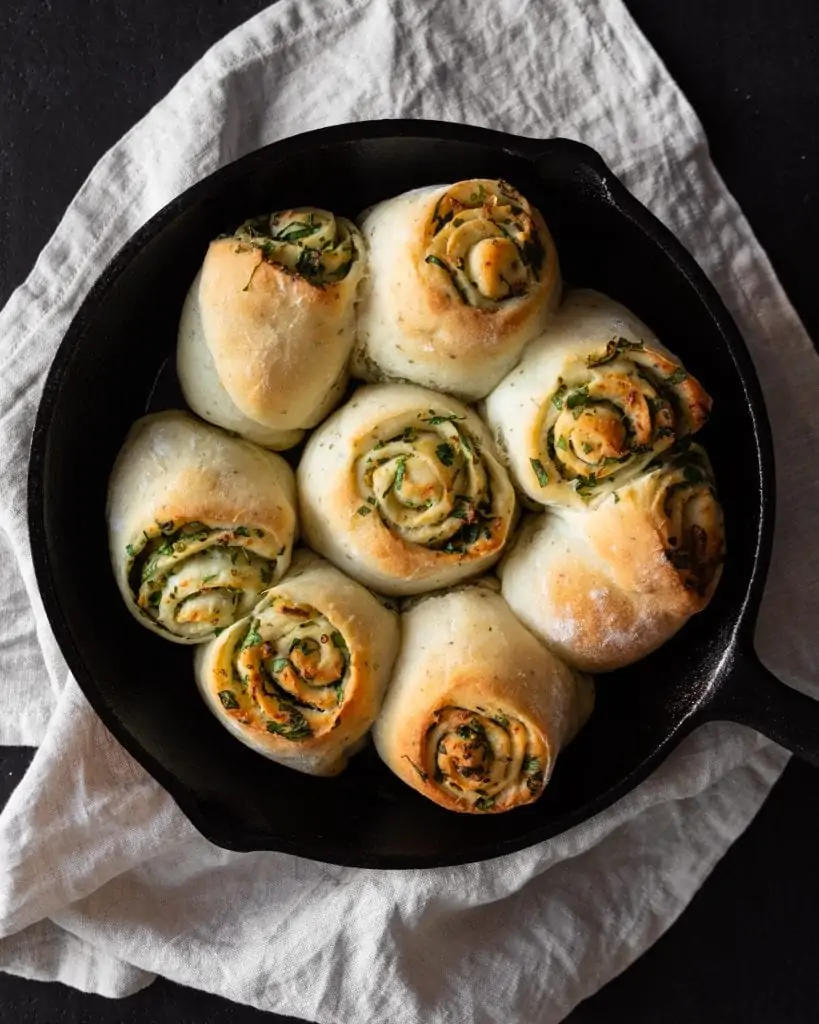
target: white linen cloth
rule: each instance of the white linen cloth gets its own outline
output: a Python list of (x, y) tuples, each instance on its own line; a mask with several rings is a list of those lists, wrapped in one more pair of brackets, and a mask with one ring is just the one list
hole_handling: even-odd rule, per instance
[(166, 794), (113, 740), (86, 704), (58, 651), (35, 591), (25, 523), (25, 470), (33, 418), (47, 367), (75, 311), (96, 277), (126, 239), (164, 204), (196, 180), (258, 146), (302, 130), (357, 119), (404, 116), (468, 122), (540, 138), (559, 135), (581, 139), (598, 149), (627, 185), (675, 231), (708, 272), (743, 329), (763, 381), (778, 447), (779, 529), (757, 640), (763, 659), (781, 678), (806, 690), (816, 676), (815, 624), (819, 619), (819, 550), (812, 521), (819, 510), (819, 483), (812, 468), (819, 443), (819, 360), (744, 218), (710, 162), (702, 126), (619, 0), (488, 0), (435, 4), (416, 0), (283, 0), (227, 36), (94, 168), (27, 280), (0, 315), (0, 466), (4, 544), (0, 559), (4, 612), (0, 626), (0, 742), (41, 745), (28, 772), (0, 818), (0, 969), (28, 977), (60, 980), (88, 991), (121, 997), (148, 984), (156, 973), (265, 1009), (332, 1024), (560, 1021), (573, 1006), (631, 963), (675, 920), (716, 862), (753, 817), (787, 760), (784, 751), (741, 727), (714, 725), (699, 730), (643, 785), (599, 817), (546, 844), (489, 863), (449, 869), (390, 873), (329, 867), (278, 854), (228, 854), (200, 838)]

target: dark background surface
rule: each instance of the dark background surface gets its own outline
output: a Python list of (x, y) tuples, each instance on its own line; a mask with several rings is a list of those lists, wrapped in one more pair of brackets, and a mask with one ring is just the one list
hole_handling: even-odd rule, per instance
[[(203, 52), (233, 27), (268, 5), (264, 0), (0, 0), (0, 305), (22, 281), (94, 162), (163, 95)], [(819, 900), (818, 771), (793, 761), (754, 823), (724, 859), (679, 921), (638, 963), (572, 1014), (568, 1024), (712, 1024), (815, 1024), (819, 1019), (819, 939), (814, 923)], [(704, 121), (716, 165), (743, 208), (810, 332), (819, 339), (818, 239), (819, 235), (819, 2), (807, 0), (629, 0), (629, 8)], [(162, 981), (124, 1001), (112, 1002), (53, 986), (0, 976), (0, 1018), (13, 1024), (72, 1022), (110, 1024), (246, 1024), (284, 1020)], [(30, 759), (30, 752), (0, 750), (0, 800), (6, 797)], [(539, 1010), (533, 1006), (524, 1024), (538, 1024)]]

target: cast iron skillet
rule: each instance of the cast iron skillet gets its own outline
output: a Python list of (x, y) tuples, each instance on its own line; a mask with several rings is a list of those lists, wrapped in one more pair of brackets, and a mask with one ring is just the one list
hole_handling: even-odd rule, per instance
[[(482, 129), (435, 122), (385, 121), (339, 126), (301, 135), (266, 147), (215, 173), (169, 204), (127, 243), (91, 291), (68, 331), (47, 378), (33, 437), (29, 478), (30, 537), (38, 584), (56, 638), (85, 695), (115, 737), (168, 790), (194, 825), (211, 841), (232, 850), (282, 850), (325, 862), (381, 868), (429, 867), (477, 861), (535, 844), (587, 819), (638, 784), (695, 726), (715, 718), (745, 723), (815, 762), (819, 759), (819, 704), (783, 685), (761, 666), (752, 647), (753, 629), (770, 553), (774, 511), (774, 470), (769, 425), (750, 358), (730, 316), (701, 270), (674, 237), (629, 194), (594, 151), (574, 141), (532, 141)], [(704, 384), (714, 398), (714, 416), (701, 437), (711, 454), (725, 509), (729, 550), (723, 578), (711, 605), (668, 644), (642, 663), (600, 680), (596, 713), (561, 758), (541, 801), (507, 814), (476, 818), (443, 811), (397, 781), (368, 750), (337, 779), (317, 780), (271, 764), (231, 738), (206, 709), (194, 688), (191, 648), (167, 643), (134, 623), (115, 588), (107, 554), (104, 503), (109, 471), (128, 428), (148, 407), (160, 369), (173, 352), (179, 310), (210, 239), (256, 213), (307, 203), (353, 216), (371, 203), (415, 187), (473, 177), (506, 177), (540, 207), (555, 236), (566, 281), (610, 293), (641, 316)]]

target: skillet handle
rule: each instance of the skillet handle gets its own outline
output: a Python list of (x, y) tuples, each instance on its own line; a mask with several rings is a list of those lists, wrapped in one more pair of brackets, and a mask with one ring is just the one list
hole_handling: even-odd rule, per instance
[(709, 719), (730, 721), (751, 727), (813, 765), (819, 768), (819, 701), (796, 690), (777, 679), (761, 662), (752, 649), (739, 655), (738, 660), (727, 686), (716, 694), (706, 713)]

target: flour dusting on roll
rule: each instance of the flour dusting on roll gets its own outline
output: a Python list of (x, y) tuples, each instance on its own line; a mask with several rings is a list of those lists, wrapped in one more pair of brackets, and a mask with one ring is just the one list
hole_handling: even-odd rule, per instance
[(521, 621), (571, 665), (592, 672), (610, 671), (631, 664), (661, 646), (710, 601), (721, 575), (725, 552), (724, 522), (709, 461), (702, 447), (683, 444), (661, 455), (642, 476), (613, 494), (594, 512), (547, 512), (526, 522), (500, 569), (504, 596)]
[(249, 613), (262, 595), (288, 568), (296, 529), (295, 486), (292, 470), (281, 457), (229, 435), (184, 413), (173, 411), (148, 416), (136, 422), (129, 432), (110, 476), (107, 513), (110, 555), (118, 587), (129, 610), (141, 624), (169, 640), (184, 643), (202, 643)]
[(379, 755), (396, 775), (423, 795), (450, 810), (478, 814), (505, 811), (537, 801), (550, 777), (559, 752), (574, 736), (590, 715), (594, 699), (592, 681), (572, 671), (547, 649), (517, 620), (502, 598), (488, 584), (477, 583), (420, 599), (402, 614), (402, 646), (388, 694), (373, 733)]
[(585, 289), (571, 292), (547, 332), (527, 349), (521, 362), (486, 399), (485, 414), (518, 488), (535, 504), (592, 507), (642, 471), (649, 462), (680, 439), (696, 432), (706, 423), (712, 400), (682, 365), (632, 313), (606, 296)]
[(217, 718), (234, 736), (264, 756), (292, 768), (314, 775), (332, 775), (342, 770), (359, 747), (378, 712), (398, 648), (398, 617), (364, 588), (312, 553), (299, 551), (286, 578), (270, 590), (248, 616), (196, 652), (196, 677), (200, 691)]
[(355, 304), (366, 261), (364, 242), (354, 224), (325, 210), (307, 207), (281, 211), (245, 222), (231, 237), (213, 241), (185, 302), (179, 328), (177, 368), (185, 400), (200, 416), (262, 445), (279, 450), (293, 446), (338, 403), (346, 386), (348, 361), (355, 337)]
[(559, 298), (560, 278), (556, 249), (541, 214), (510, 184), (500, 180), (474, 179), (443, 187), (419, 189), (378, 204), (364, 214), (360, 224), (370, 252), (370, 273), (364, 287), (359, 315), (359, 334), (354, 360), (354, 374), (368, 381), (407, 380), (472, 401), (487, 394), (516, 363), (525, 345), (543, 330)]
[(457, 400), (411, 385), (397, 384), (363, 387), (310, 437), (297, 472), (303, 528), (309, 545), (363, 583), (385, 594), (408, 595), (447, 586), (488, 569), (499, 558), (515, 519), (515, 497), (510, 481), (498, 460), (489, 433), (475, 413)]

